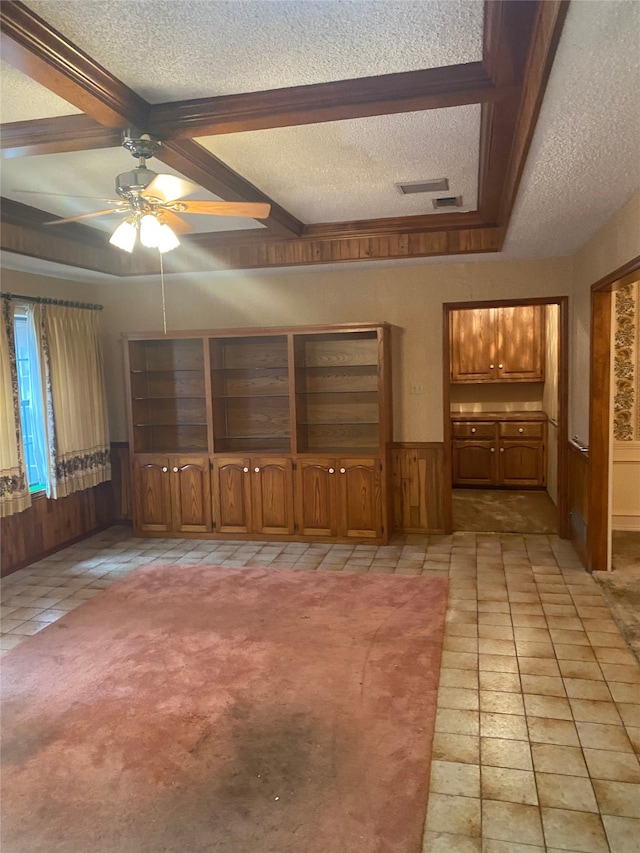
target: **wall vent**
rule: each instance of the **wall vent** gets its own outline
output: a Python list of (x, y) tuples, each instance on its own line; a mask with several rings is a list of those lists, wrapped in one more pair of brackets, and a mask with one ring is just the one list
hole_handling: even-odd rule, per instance
[(434, 199), (432, 200), (433, 206), (436, 209), (450, 208), (457, 207), (461, 207), (463, 203), (462, 196), (450, 196)]
[(395, 183), (395, 186), (400, 194), (405, 195), (412, 194), (436, 192), (445, 192), (449, 190), (449, 182), (446, 177), (441, 179), (435, 179), (419, 181)]

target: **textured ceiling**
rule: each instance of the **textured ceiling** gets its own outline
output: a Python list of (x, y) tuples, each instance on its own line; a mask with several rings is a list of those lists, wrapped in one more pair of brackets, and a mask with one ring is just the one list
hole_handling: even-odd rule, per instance
[(0, 61), (0, 122), (30, 121), (36, 119), (61, 116), (80, 113), (81, 111), (4, 62)]
[[(26, 0), (29, 5), (147, 99), (157, 101), (206, 96), (408, 70), (479, 59), (481, 53), (482, 3), (472, 2), (305, 2), (186, 2), (65, 2)], [(572, 0), (538, 121), (503, 251), (490, 256), (465, 256), (465, 261), (572, 254), (640, 187), (640, 3), (635, 0)], [(427, 214), (431, 196), (401, 197), (391, 185), (396, 182), (449, 176), (452, 194), (464, 194), (466, 211), (475, 205), (478, 141), (477, 106), (211, 137), (198, 141), (305, 223)], [(136, 164), (127, 152), (117, 149), (4, 160), (2, 172), (3, 194), (63, 216), (97, 207), (11, 194), (11, 189), (38, 187), (49, 191), (113, 197), (113, 177)], [(78, 112), (55, 96), (8, 68), (2, 79), (2, 118), (9, 121)], [(256, 221), (202, 216), (191, 220), (197, 230), (255, 228)], [(151, 162), (156, 171), (170, 172), (163, 164)], [(461, 256), (430, 261), (461, 262)], [(216, 198), (202, 191), (195, 198)], [(112, 228), (111, 217), (102, 226)]]
[[(328, 222), (436, 213), (430, 199), (444, 195), (463, 195), (463, 211), (476, 209), (480, 116), (480, 105), (454, 108), (401, 114), (202, 138), (197, 141), (305, 223)], [(444, 177), (449, 179), (450, 192), (402, 196), (393, 184)]]
[(477, 0), (368, 0), (364, 2), (343, 2), (339, 0), (303, 0), (232, 0), (228, 2), (205, 2), (194, 0), (133, 0), (127, 2), (28, 0), (29, 6), (140, 95), (152, 103), (270, 89), (470, 62), (481, 59), (483, 7)]
[(504, 247), (505, 256), (538, 257), (568, 254), (576, 250), (624, 204), (640, 187), (640, 3), (627, 0), (606, 0), (602, 2), (581, 1), (571, 4), (538, 122)]

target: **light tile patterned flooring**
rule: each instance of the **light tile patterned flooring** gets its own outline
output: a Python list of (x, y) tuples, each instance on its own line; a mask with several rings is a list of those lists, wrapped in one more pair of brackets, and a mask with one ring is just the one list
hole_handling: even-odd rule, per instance
[(127, 528), (113, 528), (10, 575), (3, 583), (1, 650), (9, 650), (146, 562), (228, 565), (448, 576), (450, 584), (427, 817), (423, 853), (532, 853), (566, 851), (585, 853), (638, 853), (640, 846), (640, 667), (623, 640), (593, 579), (583, 571), (571, 546), (554, 536), (460, 533), (451, 536), (405, 537), (387, 547), (260, 542), (135, 539)]

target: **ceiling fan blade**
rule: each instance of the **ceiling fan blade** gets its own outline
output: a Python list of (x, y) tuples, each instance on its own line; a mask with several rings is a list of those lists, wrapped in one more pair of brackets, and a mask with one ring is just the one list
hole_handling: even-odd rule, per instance
[(161, 208), (158, 217), (161, 223), (169, 225), (172, 230), (177, 234), (181, 234), (191, 232), (193, 229), (191, 225), (172, 211), (165, 208)]
[(122, 204), (122, 200), (117, 200), (113, 199), (80, 195), (71, 195), (64, 193), (53, 193), (15, 189), (10, 192), (25, 195), (31, 195), (57, 197), (68, 199), (85, 199), (118, 205)]
[(152, 198), (157, 199), (164, 203), (170, 202), (191, 194), (200, 188), (199, 186), (189, 181), (173, 175), (165, 174), (158, 174), (151, 182), (141, 194), (143, 198), (148, 199)]
[(243, 217), (249, 217), (259, 219), (268, 217), (270, 210), (270, 205), (266, 203), (199, 201), (189, 201), (185, 202), (180, 202), (176, 207), (180, 213), (194, 214), (217, 215)]
[(104, 215), (118, 213), (123, 213), (128, 212), (129, 208), (127, 207), (120, 210), (108, 209), (67, 218), (54, 220), (43, 223), (45, 225), (56, 225), (73, 222)]

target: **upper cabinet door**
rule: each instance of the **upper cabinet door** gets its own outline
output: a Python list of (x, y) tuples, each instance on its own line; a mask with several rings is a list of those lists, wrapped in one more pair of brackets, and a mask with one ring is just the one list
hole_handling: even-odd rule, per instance
[(499, 380), (520, 381), (544, 381), (544, 305), (525, 305), (512, 307), (495, 308), (497, 354), (498, 358), (497, 368)]
[(492, 309), (462, 309), (451, 312), (451, 381), (459, 382), (495, 381), (497, 377), (495, 358), (495, 331), (492, 313)]
[(453, 310), (451, 314), (451, 381), (463, 383), (486, 382), (544, 382), (544, 305), (524, 305), (523, 306)]

